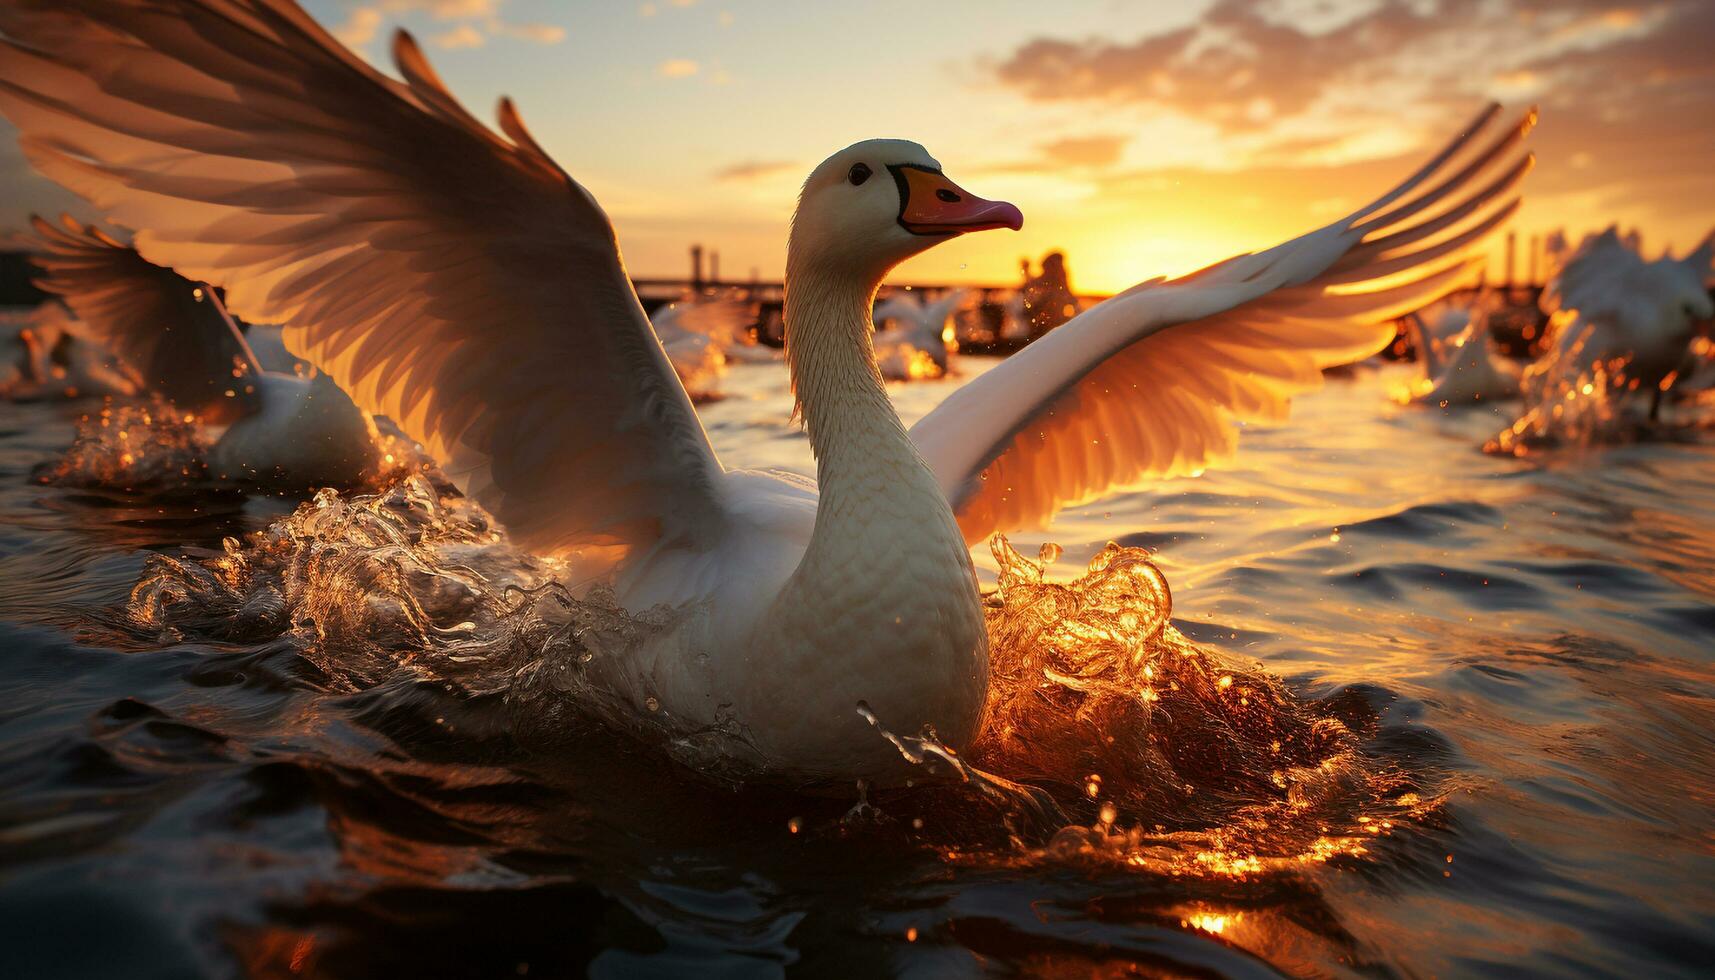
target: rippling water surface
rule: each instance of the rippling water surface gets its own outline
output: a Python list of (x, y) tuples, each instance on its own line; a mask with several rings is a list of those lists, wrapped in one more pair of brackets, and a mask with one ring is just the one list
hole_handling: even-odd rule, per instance
[[(1053, 820), (979, 794), (934, 791), (832, 799), (706, 782), (599, 726), (526, 724), (499, 697), (403, 669), (353, 684), (332, 649), (311, 658), (287, 638), (161, 643), (120, 625), (150, 555), (196, 560), (289, 514), (298, 501), (214, 493), (140, 494), (32, 481), (71, 442), (78, 408), (61, 403), (0, 407), (0, 976), (733, 975), (1252, 975), (1701, 974), (1715, 952), (1715, 439), (1693, 428), (1666, 440), (1513, 459), (1477, 451), (1511, 416), (1400, 407), (1387, 397), (1407, 368), (1359, 373), (1297, 403), (1291, 423), (1248, 433), (1235, 467), (1083, 507), (1012, 545), (1031, 557), (1045, 540), (1064, 546), (1049, 579), (1075, 579), (1109, 541), (1149, 550), (1172, 590), (1173, 626), (1202, 649), (1150, 708), (1151, 771), (1022, 773), (996, 748), (994, 772), (1027, 783), (1060, 782)], [(806, 440), (790, 425), (783, 368), (738, 366), (703, 417), (726, 463), (810, 469)], [(1222, 783), (1223, 751), (1245, 739), (1258, 755), (1299, 752), (1276, 797)], [(1250, 728), (1231, 698), (1291, 706), (1284, 750)], [(1075, 679), (1053, 688), (1067, 731), (1102, 738)], [(956, 387), (957, 379), (892, 389), (909, 422)], [(1324, 753), (1294, 742), (1333, 733)], [(978, 555), (990, 586), (997, 561)]]

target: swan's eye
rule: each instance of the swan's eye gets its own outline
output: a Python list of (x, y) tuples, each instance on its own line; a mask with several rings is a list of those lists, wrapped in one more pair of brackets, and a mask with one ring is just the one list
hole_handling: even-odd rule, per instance
[(943, 188), (936, 191), (936, 195), (939, 200), (949, 203), (958, 203), (962, 198), (956, 193), (947, 189)]
[(853, 165), (848, 174), (848, 179), (851, 184), (855, 186), (863, 184), (872, 174), (871, 168), (861, 162)]

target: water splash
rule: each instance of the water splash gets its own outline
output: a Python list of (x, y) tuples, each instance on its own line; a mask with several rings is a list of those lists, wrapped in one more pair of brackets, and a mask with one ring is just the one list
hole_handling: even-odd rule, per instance
[(37, 474), (37, 480), (56, 485), (131, 489), (193, 483), (207, 479), (206, 459), (209, 447), (195, 419), (160, 399), (139, 403), (115, 402), (109, 397), (98, 410), (80, 415), (73, 443), (60, 459)]
[[(1522, 411), (1518, 419), (1486, 442), (1484, 452), (1522, 457), (1546, 450), (1632, 442), (1649, 435), (1653, 426), (1642, 421), (1632, 405), (1671, 389), (1677, 377), (1671, 373), (1661, 380), (1658, 391), (1643, 387), (1640, 378), (1630, 371), (1630, 356), (1602, 358), (1585, 356), (1595, 332), (1588, 327), (1577, 337), (1567, 337), (1524, 372), (1521, 383)], [(1551, 317), (1549, 336), (1558, 336), (1577, 327), (1576, 312), (1563, 310)]]
[[(72, 444), (56, 462), (39, 468), (34, 477), (40, 482), (58, 486), (156, 492), (189, 492), (242, 486), (241, 481), (225, 481), (211, 474), (207, 463), (213, 444), (200, 417), (184, 411), (156, 395), (145, 401), (105, 398), (99, 409), (79, 415)], [(392, 486), (414, 474), (433, 470), (433, 463), (415, 444), (396, 431), (383, 430), (377, 433), (377, 460), (371, 471), (363, 475), (359, 488), (373, 490)]]
[[(1365, 842), (1427, 806), (1403, 778), (1368, 761), (1361, 739), (1375, 717), (1363, 707), (1300, 698), (1259, 665), (1240, 666), (1198, 647), (1171, 626), (1172, 591), (1145, 550), (1109, 545), (1072, 581), (1050, 582), (1046, 569), (1059, 550), (1049, 545), (1033, 562), (996, 537), (999, 585), (985, 603), (993, 660), (982, 734), (962, 755), (926, 731), (915, 736), (876, 731), (925, 773), (916, 794), (951, 790), (976, 804), (956, 811), (989, 827), (954, 828), (950, 839), (996, 841), (1000, 850), (966, 847), (984, 860), (1100, 861), (1201, 877), (1248, 876), (1364, 851)], [(318, 682), (338, 691), (362, 690), (401, 676), (451, 684), (473, 696), (496, 696), (512, 707), (511, 719), (545, 737), (591, 723), (620, 728), (718, 780), (738, 782), (750, 776), (731, 763), (744, 732), (728, 718), (699, 732), (674, 730), (660, 712), (638, 711), (628, 693), (605, 687), (603, 663), (624, 663), (643, 641), (672, 629), (685, 610), (625, 611), (602, 589), (574, 596), (559, 581), (563, 567), (513, 550), (480, 506), (417, 474), (378, 494), (348, 496), (326, 489), (288, 518), (212, 554), (151, 557), (124, 613), (123, 627), (145, 641), (252, 644), (285, 638), (318, 670)]]
[(514, 550), (483, 508), (432, 476), (416, 472), (378, 493), (345, 495), (326, 488), (283, 519), (243, 539), (227, 538), (220, 552), (150, 556), (117, 625), (120, 630), (146, 643), (256, 644), (283, 639), (318, 670), (316, 682), (338, 692), (362, 691), (403, 678), (446, 684), (470, 697), (498, 697), (508, 708), (511, 728), (527, 741), (558, 741), (592, 723), (623, 731), (716, 778), (740, 779), (728, 760), (745, 734), (727, 719), (694, 731), (675, 728), (664, 713), (635, 711), (635, 700), (612, 683), (623, 671), (602, 671), (604, 664), (627, 662), (640, 644), (674, 627), (681, 612), (663, 607), (636, 613), (624, 610), (604, 586), (575, 595), (562, 584), (563, 565)]
[[(1013, 834), (1005, 862), (1119, 864), (1169, 875), (1220, 878), (1260, 876), (1366, 853), (1368, 842), (1434, 810), (1439, 801), (1363, 753), (1363, 737), (1375, 725), (1375, 714), (1363, 703), (1302, 699), (1260, 665), (1240, 666), (1194, 644), (1171, 625), (1172, 600), (1168, 582), (1144, 550), (1109, 544), (1070, 582), (1049, 582), (1046, 570), (1059, 548), (1045, 545), (1039, 561), (1028, 560), (999, 535), (992, 542), (1000, 583), (986, 605), (991, 649), (991, 685), (982, 732), (967, 754), (960, 756), (928, 732), (909, 738), (882, 731), (906, 759), (1009, 804), (1047, 835)], [(969, 859), (992, 862), (998, 855), (966, 850)]]
[(883, 339), (877, 341), (875, 349), (878, 369), (887, 381), (910, 381), (938, 379), (948, 374), (948, 367), (932, 353), (919, 347), (910, 340), (890, 341)]

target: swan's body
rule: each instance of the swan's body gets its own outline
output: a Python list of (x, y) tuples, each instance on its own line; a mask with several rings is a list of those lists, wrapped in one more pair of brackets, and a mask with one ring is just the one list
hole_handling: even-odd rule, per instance
[[(1482, 147), (1472, 142), (1491, 112), (1421, 172), (1362, 211), (1292, 242), (1170, 282), (1150, 280), (1090, 310), (963, 387), (907, 432), (892, 408), (873, 356), (871, 315), (876, 288), (895, 263), (964, 232), (1021, 224), (1016, 208), (968, 196), (917, 143), (873, 139), (835, 153), (808, 177), (793, 220), (786, 267), (786, 360), (817, 465), (817, 481), (722, 468), (635, 296), (602, 210), (531, 138), (508, 102), (501, 105), (502, 139), (461, 109), (405, 35), (394, 46), (403, 82), (386, 79), (284, 0), (60, 0), (49, 15), (0, 7), (0, 78), (0, 101), (35, 165), (135, 229), (141, 252), (228, 287), (228, 303), (246, 319), (287, 323), (287, 346), (329, 373), (367, 410), (393, 418), (525, 548), (566, 558), (578, 584), (607, 581), (627, 608), (673, 607), (680, 625), (628, 658), (596, 658), (590, 670), (679, 731), (718, 725), (743, 735), (733, 753), (762, 770), (797, 780), (898, 779), (906, 767), (858, 710), (899, 734), (932, 726), (949, 746), (964, 747), (978, 728), (986, 695), (987, 643), (969, 548), (999, 531), (1042, 524), (1062, 507), (1206, 466), (1233, 452), (1237, 419), (1280, 417), (1290, 394), (1319, 385), (1322, 367), (1370, 355), (1392, 339), (1391, 320), (1458, 287), (1475, 270), (1468, 251), (1517, 206), (1504, 198), (1529, 166), (1523, 159), (1480, 187), (1473, 178), (1506, 157), (1529, 129), (1529, 119)], [(1333, 288), (1382, 278), (1386, 288), (1349, 292)], [(1448, 160), (1470, 148), (1471, 163), (1453, 171)], [(219, 173), (217, 188), (184, 178)]]
[(40, 247), (35, 261), (46, 273), (41, 287), (59, 295), (86, 328), (113, 349), (145, 383), (181, 409), (220, 431), (208, 454), (209, 471), (217, 477), (281, 488), (301, 489), (354, 485), (373, 469), (377, 454), (374, 430), (366, 415), (325, 375), (306, 377), (264, 370), (213, 290), (146, 261), (134, 249), (68, 218), (62, 228), (36, 219)]
[(1450, 307), (1431, 317), (1429, 326), (1414, 316), (1411, 320), (1425, 377), (1414, 400), (1421, 404), (1462, 408), (1518, 397), (1522, 370), (1499, 351), (1488, 325), (1486, 310), (1472, 306)]
[(963, 304), (967, 295), (964, 290), (955, 290), (934, 301), (920, 302), (909, 293), (901, 291), (877, 305), (873, 316), (877, 329), (873, 342), (879, 369), (886, 380), (900, 381), (942, 377), (949, 372), (952, 335), (949, 322), (955, 310)]
[(1653, 412), (1663, 390), (1686, 365), (1698, 322), (1715, 316), (1715, 308), (1705, 285), (1715, 247), (1715, 239), (1709, 239), (1682, 260), (1667, 255), (1649, 262), (1613, 228), (1585, 240), (1544, 292), (1541, 308), (1551, 315), (1552, 340), (1539, 370), (1570, 380), (1588, 373), (1598, 362), (1618, 367), (1608, 373), (1620, 386), (1650, 392)]

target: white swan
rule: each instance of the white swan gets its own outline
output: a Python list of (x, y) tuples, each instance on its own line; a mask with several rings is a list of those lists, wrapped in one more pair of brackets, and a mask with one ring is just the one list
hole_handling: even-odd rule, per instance
[(1522, 369), (1501, 353), (1490, 331), (1487, 311), (1478, 300), (1461, 305), (1451, 305), (1425, 318), (1415, 314), (1407, 318), (1425, 374), (1413, 398), (1416, 403), (1453, 408), (1470, 407), (1516, 397), (1519, 393)]
[(1657, 416), (1662, 393), (1686, 366), (1698, 322), (1715, 316), (1715, 306), (1705, 285), (1715, 253), (1715, 233), (1680, 260), (1666, 254), (1654, 261), (1646, 261), (1635, 248), (1636, 233), (1623, 238), (1613, 226), (1599, 234), (1587, 237), (1542, 294), (1541, 309), (1551, 315), (1550, 351), (1532, 373), (1569, 380), (1579, 377), (1599, 363), (1625, 362), (1618, 370), (1617, 386), (1650, 392), (1650, 418)]
[(885, 380), (900, 381), (943, 377), (949, 370), (951, 348), (955, 347), (949, 320), (954, 312), (967, 300), (967, 290), (956, 289), (933, 301), (921, 301), (902, 289), (876, 306), (873, 319), (878, 329), (873, 340), (879, 370)]
[(61, 228), (35, 217), (32, 222), (39, 239), (34, 262), (46, 272), (38, 285), (61, 298), (88, 330), (114, 351), (151, 388), (207, 426), (224, 427), (209, 451), (208, 466), (214, 476), (278, 488), (304, 489), (354, 485), (376, 465), (377, 453), (372, 423), (325, 374), (310, 378), (264, 371), (213, 289), (146, 261), (135, 249), (66, 216)]
[(648, 317), (677, 375), (696, 401), (718, 397), (718, 386), (728, 364), (734, 362), (756, 363), (778, 361), (781, 355), (775, 350), (756, 343), (747, 328), (752, 320), (750, 304), (735, 294), (719, 295), (689, 295), (658, 308)]
[(1369, 355), (1393, 338), (1392, 319), (1453, 289), (1474, 271), (1469, 249), (1518, 206), (1506, 197), (1530, 162), (1502, 163), (1530, 127), (1531, 116), (1481, 147), (1475, 141), (1497, 106), (1408, 181), (1355, 214), (1298, 239), (1173, 281), (1150, 280), (1092, 309), (957, 391), (908, 433), (893, 410), (873, 360), (870, 317), (879, 281), (899, 261), (968, 231), (1021, 225), (1018, 209), (968, 195), (915, 142), (868, 140), (831, 155), (806, 180), (789, 235), (785, 309), (790, 376), (817, 463), (817, 481), (722, 468), (636, 299), (603, 211), (533, 140), (505, 100), (496, 136), (458, 106), (406, 35), (393, 45), (403, 83), (382, 76), (285, 0), (65, 0), (51, 13), (0, 6), (0, 109), (17, 124), (33, 165), (134, 229), (142, 254), (227, 286), (231, 308), (249, 319), (287, 323), (287, 345), (330, 373), (365, 409), (394, 418), (528, 549), (565, 556), (637, 610), (665, 603), (681, 611), (678, 628), (607, 671), (637, 705), (685, 732), (719, 725), (744, 737), (728, 749), (744, 762), (797, 780), (900, 779), (907, 767), (859, 714), (860, 702), (894, 732), (934, 726), (949, 745), (964, 747), (978, 727), (987, 687), (987, 638), (969, 547), (994, 532), (1043, 523), (1062, 507), (1206, 466), (1234, 450), (1237, 418), (1280, 418), (1290, 394), (1319, 385), (1321, 367)]

